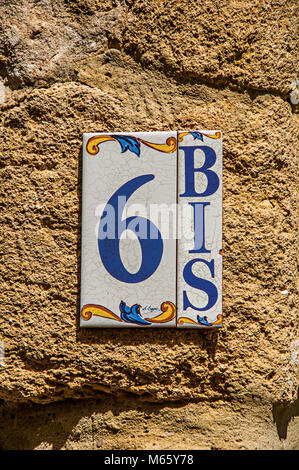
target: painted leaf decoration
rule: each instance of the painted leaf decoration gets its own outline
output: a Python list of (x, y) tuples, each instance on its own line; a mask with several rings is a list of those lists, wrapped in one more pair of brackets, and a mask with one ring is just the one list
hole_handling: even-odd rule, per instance
[(196, 139), (198, 139), (202, 141), (203, 141), (203, 136), (200, 132), (196, 131), (194, 132), (190, 132), (190, 134), (194, 137), (194, 141)]
[(123, 153), (127, 151), (128, 150), (134, 153), (139, 157), (140, 157), (140, 142), (134, 137), (130, 136), (126, 136), (114, 135), (113, 137), (118, 141), (121, 147), (121, 152)]
[(209, 323), (206, 316), (202, 317), (201, 318), (198, 314), (197, 319), (199, 324), (207, 326), (212, 326), (211, 323)]

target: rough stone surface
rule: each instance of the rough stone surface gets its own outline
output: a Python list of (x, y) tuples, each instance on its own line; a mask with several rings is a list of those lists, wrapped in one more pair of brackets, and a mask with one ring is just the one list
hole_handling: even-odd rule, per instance
[[(0, 77), (1, 129), (0, 150), (1, 250), (0, 337), (5, 349), (4, 363), (0, 367), (0, 392), (1, 406), (0, 445), (4, 448), (97, 448), (100, 440), (102, 448), (234, 448), (257, 449), (299, 448), (297, 391), (299, 353), (296, 277), (296, 208), (298, 125), (297, 109), (289, 101), (290, 87), (295, 78), (296, 43), (295, 1), (216, 2), (156, 1), (97, 2), (82, 0), (63, 2), (0, 1)], [(131, 131), (181, 129), (221, 128), (224, 133), (224, 328), (218, 333), (170, 330), (108, 330), (88, 331), (79, 329), (81, 150), (81, 133), (88, 131)], [(30, 432), (32, 421), (38, 430), (34, 435)]]

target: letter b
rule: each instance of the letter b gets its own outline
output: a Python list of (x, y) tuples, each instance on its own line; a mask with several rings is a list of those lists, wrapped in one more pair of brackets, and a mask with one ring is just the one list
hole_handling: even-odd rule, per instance
[[(216, 154), (214, 150), (210, 147), (202, 145), (204, 146), (183, 146), (179, 148), (184, 151), (185, 157), (185, 192), (179, 196), (184, 197), (206, 197), (211, 195), (216, 192), (219, 186), (219, 177), (214, 171), (210, 169), (216, 162)], [(202, 173), (206, 176), (207, 180), (207, 185), (206, 190), (201, 193), (196, 192), (195, 187), (195, 172)], [(205, 160), (203, 165), (199, 168), (194, 168), (194, 153), (196, 149), (202, 150), (205, 156)]]

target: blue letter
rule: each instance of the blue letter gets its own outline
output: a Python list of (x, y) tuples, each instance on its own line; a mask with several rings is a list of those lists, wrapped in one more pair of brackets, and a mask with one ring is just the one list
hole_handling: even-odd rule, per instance
[(200, 308), (195, 306), (191, 304), (187, 296), (186, 291), (183, 291), (183, 311), (190, 307), (195, 310), (200, 311), (208, 310), (214, 306), (217, 301), (218, 297), (218, 292), (216, 286), (211, 282), (207, 280), (198, 277), (193, 274), (192, 269), (193, 264), (197, 262), (202, 262), (207, 265), (210, 271), (212, 277), (214, 277), (214, 259), (209, 262), (203, 259), (195, 259), (188, 262), (185, 267), (183, 273), (184, 280), (192, 287), (199, 289), (205, 292), (208, 296), (208, 301), (205, 307)]
[(210, 205), (210, 202), (191, 202), (190, 205), (193, 206), (194, 212), (194, 249), (189, 251), (189, 253), (210, 253), (211, 251), (206, 249), (205, 246), (205, 206)]
[[(216, 192), (219, 186), (219, 180), (218, 176), (215, 172), (209, 169), (216, 163), (216, 154), (214, 150), (210, 147), (206, 146), (185, 146), (179, 148), (184, 151), (185, 157), (185, 193), (180, 195), (182, 197), (202, 197), (209, 196)], [(203, 173), (207, 179), (207, 186), (206, 190), (201, 193), (197, 193), (195, 190), (195, 172)], [(202, 167), (198, 168), (194, 168), (194, 153), (196, 149), (203, 150), (205, 157), (205, 161)]]

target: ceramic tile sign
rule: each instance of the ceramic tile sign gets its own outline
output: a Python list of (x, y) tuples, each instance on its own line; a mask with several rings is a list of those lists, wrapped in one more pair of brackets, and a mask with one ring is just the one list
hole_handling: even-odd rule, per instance
[(128, 133), (83, 133), (83, 171), (82, 204), (81, 289), (80, 327), (176, 327), (176, 275), (177, 263), (176, 244), (177, 154), (177, 132), (142, 132)]
[(177, 327), (218, 328), (222, 325), (222, 133), (218, 131), (180, 131), (178, 135), (178, 193), (179, 209), (178, 228), (180, 232), (178, 236), (177, 271)]

